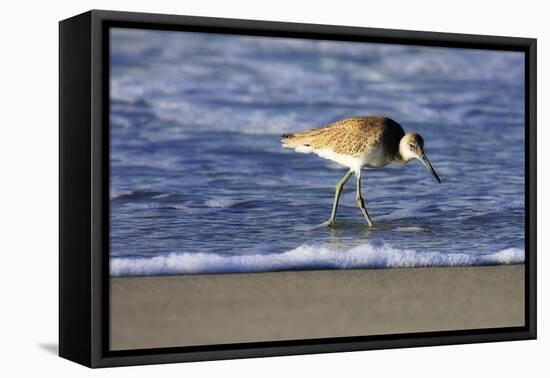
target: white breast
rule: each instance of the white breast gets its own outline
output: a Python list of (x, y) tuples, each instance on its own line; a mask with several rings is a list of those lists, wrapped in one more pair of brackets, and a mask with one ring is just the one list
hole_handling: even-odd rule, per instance
[(347, 167), (353, 170), (354, 172), (359, 173), (361, 169), (364, 165), (364, 160), (360, 157), (356, 157), (344, 154), (337, 153), (329, 149), (321, 149), (317, 150), (312, 151), (322, 157), (326, 159), (330, 160)]
[(303, 153), (314, 153), (321, 157), (335, 162), (351, 169), (356, 173), (359, 173), (363, 167), (374, 168), (378, 168), (386, 165), (389, 163), (384, 156), (383, 149), (379, 146), (375, 146), (365, 153), (358, 156), (353, 156), (345, 154), (337, 153), (327, 148), (315, 149), (308, 146), (300, 145), (295, 147), (295, 151)]

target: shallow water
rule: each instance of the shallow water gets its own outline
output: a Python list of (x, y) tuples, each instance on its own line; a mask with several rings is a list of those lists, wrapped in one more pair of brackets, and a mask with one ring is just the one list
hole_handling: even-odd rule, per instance
[[(130, 275), (239, 272), (293, 269), (319, 269), (478, 265), (522, 262), (524, 258), (524, 134), (523, 57), (519, 53), (246, 37), (126, 30), (116, 29), (111, 36), (111, 118), (110, 246), (112, 275)], [(330, 215), (335, 184), (347, 170), (330, 161), (280, 148), (279, 134), (320, 126), (338, 119), (361, 114), (383, 114), (424, 135), (426, 153), (444, 182), (440, 186), (419, 162), (364, 171), (363, 194), (376, 227), (368, 229), (354, 201), (354, 178), (350, 179), (341, 197), (337, 228), (316, 227)]]

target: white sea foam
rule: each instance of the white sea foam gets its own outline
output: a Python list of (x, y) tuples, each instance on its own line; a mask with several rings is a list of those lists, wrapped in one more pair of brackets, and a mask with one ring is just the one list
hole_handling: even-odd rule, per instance
[(328, 245), (318, 246), (305, 244), (287, 252), (281, 253), (238, 255), (225, 255), (205, 253), (177, 253), (149, 258), (122, 258), (113, 257), (110, 261), (110, 276), (163, 275), (178, 274), (258, 272), (289, 270), (324, 269), (395, 268), (428, 267), (449, 267), (487, 265), (516, 264), (524, 262), (524, 249), (511, 248), (488, 254), (422, 252), (397, 249), (382, 243), (366, 243), (350, 249), (334, 248)]
[(421, 232), (428, 232), (429, 230), (429, 229), (421, 227), (412, 226), (410, 227), (399, 227), (395, 228), (395, 231), (400, 232), (410, 232), (414, 233)]
[[(161, 120), (180, 124), (182, 129), (195, 130), (199, 129), (275, 135), (323, 125), (342, 116), (338, 107), (387, 114), (403, 122), (465, 124), (474, 105), (479, 109), (485, 106), (477, 117), (493, 116), (503, 112), (509, 117), (518, 117), (518, 123), (523, 119), (522, 107), (499, 106), (488, 107), (486, 89), (452, 91), (454, 106), (441, 111), (436, 106), (449, 98), (438, 83), (479, 81), (484, 82), (523, 83), (523, 55), (518, 52), (489, 51), (333, 41), (318, 41), (293, 39), (158, 32), (154, 31), (116, 30), (112, 35), (113, 64), (114, 68), (110, 83), (111, 98), (132, 104), (146, 100), (147, 110)], [(289, 110), (274, 112), (270, 110), (277, 106), (303, 109), (311, 106), (324, 107), (323, 111), (313, 111), (304, 119), (301, 111)], [(113, 121), (120, 127), (140, 126), (141, 122), (131, 122), (114, 112)], [(226, 80), (205, 80), (221, 73)], [(349, 87), (348, 83), (354, 83), (361, 91)], [(185, 59), (191, 51), (194, 59)], [(138, 67), (128, 62), (140, 62)]]
[(122, 197), (131, 195), (135, 192), (127, 190), (116, 190), (112, 188), (110, 188), (110, 191), (109, 196), (110, 200), (116, 199)]
[(238, 200), (229, 198), (214, 198), (205, 201), (205, 206), (209, 208), (230, 208), (242, 203), (243, 201)]

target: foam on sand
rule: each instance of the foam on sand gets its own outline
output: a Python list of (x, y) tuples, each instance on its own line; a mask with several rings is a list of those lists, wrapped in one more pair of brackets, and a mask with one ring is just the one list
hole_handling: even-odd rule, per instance
[(283, 253), (232, 255), (225, 255), (209, 253), (176, 253), (148, 258), (113, 257), (110, 261), (110, 272), (112, 276), (166, 275), (187, 274), (225, 273), (258, 272), (292, 270), (341, 269), (439, 267), (479, 266), (484, 265), (519, 264), (524, 262), (524, 250), (519, 248), (511, 248), (486, 254), (427, 252), (394, 248), (384, 243), (369, 242), (349, 249), (335, 248), (328, 245), (315, 245), (305, 244)]

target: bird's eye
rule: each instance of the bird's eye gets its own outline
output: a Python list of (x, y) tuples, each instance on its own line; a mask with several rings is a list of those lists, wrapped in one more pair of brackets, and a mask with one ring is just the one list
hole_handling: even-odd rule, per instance
[(413, 148), (413, 150), (415, 146), (413, 144), (409, 144), (410, 148)]

